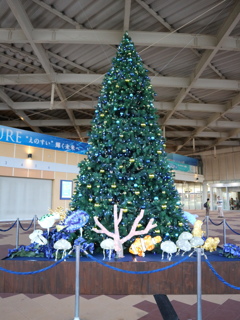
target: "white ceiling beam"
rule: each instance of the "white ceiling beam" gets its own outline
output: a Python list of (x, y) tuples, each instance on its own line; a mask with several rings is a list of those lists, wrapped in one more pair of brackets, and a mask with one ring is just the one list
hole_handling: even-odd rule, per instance
[[(102, 85), (102, 82), (105, 75), (103, 74), (61, 74), (55, 73), (52, 80), (49, 79), (48, 75), (44, 74), (14, 74), (0, 75), (0, 85), (39, 84), (50, 84), (54, 82), (58, 84), (75, 84)], [(204, 79), (202, 78), (197, 80), (192, 84), (192, 88), (199, 89), (220, 90), (224, 90), (239, 91), (240, 85), (240, 81), (236, 80), (214, 79)], [(158, 77), (154, 76), (150, 77), (151, 83), (153, 87), (188, 88), (189, 84), (189, 78), (173, 77)]]
[[(183, 111), (211, 113), (213, 112), (224, 113), (226, 109), (232, 113), (236, 113), (236, 114), (240, 113), (240, 105), (231, 110), (222, 104), (214, 104), (192, 103), (181, 103), (178, 108), (178, 111)], [(49, 107), (49, 101), (40, 101), (36, 102), (34, 101), (32, 102), (14, 102), (14, 106), (15, 110), (47, 110)], [(67, 104), (68, 109), (77, 110), (93, 110), (96, 108), (98, 101), (96, 100), (89, 101), (66, 101), (66, 106)], [(162, 111), (168, 111), (172, 109), (174, 105), (174, 102), (167, 102), (161, 101), (163, 102), (154, 102), (154, 106), (157, 110)], [(65, 108), (63, 102), (59, 101), (54, 101), (52, 109), (55, 110), (61, 110)], [(0, 111), (9, 110), (9, 108), (6, 103), (0, 103)], [(23, 94), (20, 91), (19, 94)], [(17, 91), (14, 92), (18, 93)]]
[(14, 108), (14, 103), (12, 99), (11, 100), (1, 88), (0, 91), (0, 98), (1, 100), (6, 102), (6, 103), (9, 107), (9, 109), (15, 113), (21, 120), (18, 120), (18, 122), (24, 123), (24, 126), (28, 126), (34, 131), (39, 133), (43, 132), (40, 129), (35, 126), (34, 127), (31, 123), (31, 121), (29, 118), (25, 113), (24, 111), (16, 110)]
[(179, 105), (187, 95), (189, 91), (193, 88), (195, 84), (199, 79), (201, 75), (205, 69), (212, 60), (218, 51), (221, 47), (224, 41), (229, 35), (240, 19), (240, 1), (237, 1), (234, 7), (224, 23), (223, 24), (218, 31), (216, 38), (217, 38), (217, 42), (215, 48), (206, 50), (200, 59), (195, 69), (192, 73), (189, 78), (189, 84), (187, 88), (182, 87), (182, 89), (178, 95), (175, 100), (175, 104), (174, 108), (170, 112), (166, 114), (163, 120), (164, 126), (177, 109)]
[(123, 28), (123, 32), (125, 32), (129, 30), (130, 21), (131, 5), (131, 0), (125, 0), (124, 11), (124, 19)]
[[(177, 30), (172, 27), (168, 22), (159, 15), (159, 13), (155, 12), (151, 7), (151, 6), (142, 0), (134, 0), (140, 5), (150, 14), (165, 27), (170, 31), (173, 32), (177, 32)], [(221, 78), (225, 78), (219, 70), (211, 63), (209, 63), (209, 67)], [(197, 50), (193, 48), (192, 47), (192, 51), (197, 57), (201, 57), (201, 53)]]
[(150, 5), (145, 2), (141, 0), (134, 0), (142, 7), (151, 15), (167, 29), (174, 32), (175, 30), (175, 29), (171, 27), (171, 25), (167, 22), (157, 13), (150, 7)]
[[(240, 2), (237, 1), (234, 7), (223, 24), (218, 31), (217, 36), (217, 43), (214, 49), (212, 50), (209, 49), (204, 52), (197, 65), (195, 69), (192, 73), (189, 78), (190, 82), (188, 88), (183, 88), (178, 95), (175, 100), (175, 105), (173, 109), (165, 115), (163, 121), (163, 125), (167, 125), (166, 124), (177, 109), (179, 104), (180, 104), (193, 87), (194, 85), (199, 79), (201, 75), (212, 60), (218, 51), (221, 47), (224, 41), (229, 35), (234, 28), (240, 20)], [(207, 124), (209, 127), (212, 121), (214, 123), (220, 116), (222, 115), (217, 113), (210, 118)], [(177, 147), (176, 152), (177, 152), (192, 138), (195, 136), (193, 135), (186, 139), (185, 143)], [(196, 133), (203, 130), (207, 126), (203, 124), (202, 128), (197, 129)]]
[[(229, 138), (229, 133), (227, 132), (206, 131), (205, 131), (203, 131), (194, 137), (201, 138)], [(180, 137), (181, 138), (185, 138), (186, 136), (190, 136), (192, 133), (192, 131), (171, 131), (167, 130), (166, 133), (166, 137), (169, 138), (176, 138)], [(237, 132), (236, 131), (235, 135), (231, 136), (233, 138), (240, 138), (240, 134)], [(196, 139), (195, 140), (196, 142)]]
[(61, 12), (57, 10), (51, 6), (50, 6), (44, 2), (39, 0), (31, 0), (40, 6), (47, 10), (53, 14), (57, 16), (68, 23), (73, 25), (77, 28), (81, 28), (84, 27), (73, 19), (69, 17)]
[[(44, 126), (42, 127), (53, 126), (57, 127), (60, 126), (71, 126), (72, 124), (70, 120), (68, 119), (55, 119), (53, 120), (31, 120), (31, 124), (35, 126)], [(200, 120), (180, 119), (170, 119), (169, 121), (169, 125), (172, 126), (176, 126), (183, 127), (181, 126), (190, 127), (201, 127), (205, 125), (206, 125), (207, 121), (205, 120)], [(240, 122), (234, 121), (216, 121), (212, 123), (209, 127), (213, 129), (224, 128), (234, 129), (238, 129), (240, 125)], [(0, 125), (6, 125), (14, 127), (22, 126), (21, 127), (25, 126), (25, 125), (18, 121), (0, 121)], [(91, 126), (92, 119), (76, 119), (75, 121), (76, 125), (81, 126)], [(160, 119), (159, 123), (162, 124)]]
[(70, 61), (70, 60), (60, 56), (60, 55), (54, 53), (48, 50), (47, 52), (50, 57), (53, 57), (60, 61), (61, 61), (70, 65), (73, 67), (85, 72), (90, 73), (95, 73), (86, 68), (74, 62)]
[[(224, 146), (240, 146), (240, 141), (236, 140), (231, 140), (227, 141), (223, 141), (219, 143), (219, 145)], [(213, 142), (210, 140), (195, 140), (195, 146), (204, 146), (209, 145)], [(167, 140), (166, 142), (168, 146), (176, 146), (181, 145), (182, 142), (180, 140), (176, 141), (172, 140)], [(184, 145), (192, 148), (192, 141), (188, 141), (188, 143)]]
[(24, 33), (27, 39), (27, 41), (32, 47), (35, 53), (43, 67), (45, 71), (48, 75), (49, 77), (53, 72), (53, 71), (48, 58), (45, 51), (42, 46), (36, 43), (33, 39), (33, 27), (20, 1), (8, 0), (6, 0), (12, 12), (16, 18)]
[[(33, 32), (33, 27), (30, 20), (25, 11), (21, 1), (7, 0), (7, 2), (12, 12), (16, 18), (23, 31), (27, 38), (35, 53), (43, 67), (46, 73), (46, 75), (53, 84), (54, 82), (54, 74), (55, 74), (45, 50), (42, 45), (43, 44), (38, 44), (33, 41), (32, 30)], [(73, 126), (78, 134), (80, 139), (81, 139), (80, 129), (76, 125), (74, 115), (72, 110), (65, 109), (71, 121)], [(63, 90), (58, 83), (55, 88), (58, 95), (63, 102), (67, 100)]]
[[(234, 111), (235, 107), (237, 107), (240, 102), (240, 94), (238, 94), (231, 100), (225, 104), (225, 110), (222, 112), (217, 112), (207, 119), (206, 124), (201, 127), (199, 127), (192, 132), (181, 146), (181, 148), (187, 144), (190, 140), (196, 136), (199, 136), (199, 133), (204, 130), (208, 127), (212, 127), (212, 124), (216, 122), (219, 118), (224, 116), (227, 112), (231, 112), (230, 113)], [(239, 132), (233, 131), (233, 133), (228, 135), (227, 137), (222, 137), (218, 139), (212, 144), (207, 147), (210, 148), (217, 145), (230, 138), (234, 135), (238, 133)], [(239, 110), (239, 108), (236, 108), (236, 110)], [(232, 127), (236, 129), (238, 129), (236, 127)], [(228, 122), (232, 123), (231, 121)]]
[[(119, 45), (123, 35), (123, 31), (107, 30), (89, 30), (83, 29), (79, 30), (73, 29), (32, 29), (31, 35), (33, 43), (46, 43), (55, 44), (59, 43), (70, 44), (97, 44), (101, 43), (103, 45)], [(136, 46), (144, 46), (165, 47), (184, 48), (209, 49), (213, 50), (218, 42), (216, 36), (187, 34), (182, 33), (160, 32), (129, 31), (129, 34)], [(28, 43), (29, 41), (21, 29), (0, 28), (0, 35), (1, 43), (6, 43), (10, 44), (19, 43)], [(229, 36), (224, 39), (219, 50), (240, 51), (239, 37)]]
[[(166, 135), (167, 140), (167, 144), (170, 141), (174, 141), (172, 142), (177, 144), (178, 140), (169, 140), (167, 139), (181, 137), (183, 138), (191, 133), (191, 131), (168, 131)], [(71, 139), (77, 139), (78, 137), (77, 133), (76, 132), (72, 132), (60, 130), (62, 131), (55, 133), (51, 131), (49, 132), (45, 132), (45, 134)], [(198, 137), (199, 138), (203, 138), (201, 137), (208, 138), (215, 138), (226, 137), (230, 135), (225, 132), (201, 132)], [(85, 138), (89, 136), (89, 131), (82, 131), (81, 134), (83, 138)], [(237, 134), (231, 137), (234, 138), (239, 139), (240, 137), (240, 133), (235, 133)], [(197, 141), (199, 140), (194, 140)], [(190, 146), (190, 141), (189, 144)]]

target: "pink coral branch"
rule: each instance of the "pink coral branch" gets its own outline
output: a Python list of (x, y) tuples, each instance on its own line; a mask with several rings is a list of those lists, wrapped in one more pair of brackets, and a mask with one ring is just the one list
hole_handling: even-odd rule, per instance
[(95, 228), (91, 229), (97, 233), (103, 233), (107, 235), (112, 238), (114, 238), (115, 235), (113, 235), (115, 234), (109, 231), (99, 222), (98, 217), (97, 218), (95, 215), (94, 220), (96, 224), (100, 229)]
[[(136, 219), (129, 233), (126, 237), (122, 238), (121, 241), (122, 244), (129, 240), (134, 236), (138, 235), (142, 235), (148, 233), (149, 231), (157, 226), (157, 224), (153, 224), (154, 218), (150, 219), (145, 229), (143, 230), (136, 231), (137, 226), (139, 221), (140, 221), (142, 217), (138, 220), (139, 216), (140, 218), (141, 212), (140, 214)], [(144, 212), (143, 209), (142, 211)]]
[(114, 205), (114, 209), (113, 213), (114, 217), (114, 233), (108, 230), (99, 222), (98, 217), (94, 216), (94, 220), (96, 224), (100, 229), (95, 228), (91, 229), (97, 233), (103, 233), (105, 234), (114, 240), (114, 245), (115, 249), (118, 253), (118, 257), (123, 257), (123, 248), (122, 244), (129, 240), (134, 236), (138, 235), (142, 235), (148, 233), (148, 231), (157, 226), (157, 224), (153, 224), (154, 219), (150, 219), (145, 229), (143, 230), (136, 231), (138, 225), (141, 219), (143, 218), (144, 214), (144, 210), (141, 210), (139, 215), (136, 218), (128, 235), (121, 239), (120, 240), (119, 228), (118, 226), (122, 219), (123, 214), (123, 210), (121, 209), (120, 208), (120, 212), (118, 217), (117, 210), (117, 205)]
[(119, 233), (119, 227), (118, 229), (119, 223), (120, 223), (122, 219), (122, 215), (123, 211), (124, 210), (120, 209), (119, 217), (118, 218), (117, 210), (117, 206), (115, 203), (114, 208), (114, 227), (115, 235), (119, 238), (120, 238)]

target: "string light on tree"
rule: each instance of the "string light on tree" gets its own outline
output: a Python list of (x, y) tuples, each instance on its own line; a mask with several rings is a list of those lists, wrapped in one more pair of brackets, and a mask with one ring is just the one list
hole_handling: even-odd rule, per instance
[[(113, 59), (111, 67), (104, 77), (101, 91), (92, 124), (87, 155), (88, 159), (79, 163), (79, 174), (77, 178), (75, 193), (72, 199), (71, 207), (84, 210), (89, 214), (89, 220), (84, 230), (84, 238), (89, 237), (96, 245), (101, 243), (103, 236), (92, 230), (95, 225), (94, 216), (110, 232), (114, 232), (114, 223), (112, 207), (115, 203), (122, 208), (122, 219), (118, 226), (121, 237), (126, 237), (130, 232), (133, 222), (138, 215), (140, 210), (144, 207), (144, 216), (142, 220), (140, 229), (144, 230), (151, 218), (158, 227), (150, 230), (152, 237), (160, 234), (163, 239), (166, 237), (172, 240), (176, 240), (176, 235), (188, 229), (188, 225), (178, 204), (179, 196), (174, 185), (173, 177), (169, 167), (165, 150), (166, 145), (159, 126), (157, 113), (153, 104), (155, 94), (140, 56), (136, 51), (134, 44), (128, 34), (125, 33), (119, 46), (116, 55)], [(128, 239), (124, 245), (128, 248), (135, 239)]]

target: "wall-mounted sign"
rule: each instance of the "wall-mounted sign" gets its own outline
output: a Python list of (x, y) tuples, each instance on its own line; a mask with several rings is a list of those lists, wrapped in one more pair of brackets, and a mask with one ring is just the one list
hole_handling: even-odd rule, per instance
[(73, 188), (73, 181), (69, 180), (60, 180), (60, 199), (63, 200), (70, 200), (72, 196)]

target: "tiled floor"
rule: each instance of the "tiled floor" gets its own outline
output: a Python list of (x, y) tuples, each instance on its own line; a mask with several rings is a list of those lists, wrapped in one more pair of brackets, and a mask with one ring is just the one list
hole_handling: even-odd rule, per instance
[[(58, 320), (142, 320), (161, 320), (163, 319), (153, 296), (151, 295), (135, 295), (121, 296), (117, 295), (107, 296), (103, 295), (97, 296), (84, 295), (79, 298), (79, 309), (75, 310), (75, 295), (49, 295), (18, 294), (0, 293), (0, 320), (41, 320), (45, 319)], [(202, 313), (202, 318), (197, 319), (197, 295), (167, 295), (172, 304), (180, 320), (240, 320), (240, 292), (236, 291), (236, 294), (228, 295), (202, 295), (201, 307)], [(226, 242), (234, 243), (240, 246), (240, 235), (234, 233), (231, 229), (240, 234), (240, 211), (227, 211), (225, 217), (228, 225), (226, 229)], [(7, 232), (0, 231), (0, 259), (6, 257), (8, 249), (16, 247), (15, 228)], [(209, 236), (219, 236), (223, 245), (223, 225), (221, 223), (222, 219), (218, 218), (216, 212), (212, 212), (210, 217), (209, 228)], [(28, 233), (21, 231), (19, 239), (19, 244), (29, 244)], [(204, 219), (204, 211), (190, 211), (199, 215), (199, 218)], [(6, 229), (12, 224), (0, 223), (0, 229)], [(22, 224), (25, 228), (29, 224)], [(204, 231), (206, 225), (204, 224)]]

